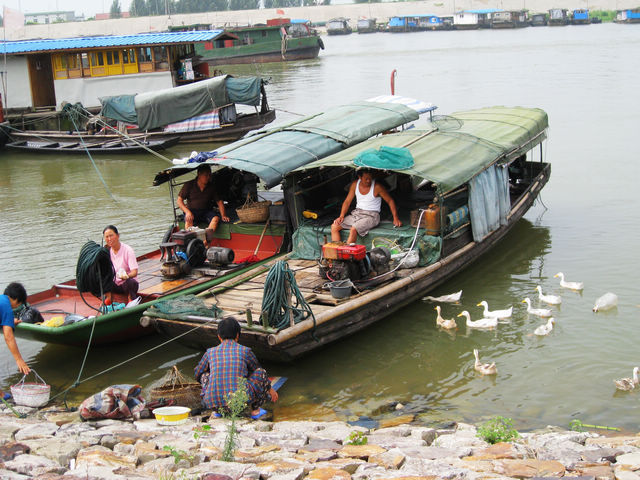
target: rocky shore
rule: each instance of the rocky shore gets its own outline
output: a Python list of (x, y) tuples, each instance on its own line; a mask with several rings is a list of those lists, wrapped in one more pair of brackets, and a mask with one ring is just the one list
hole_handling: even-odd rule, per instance
[[(280, 480), (458, 479), (462, 480), (579, 477), (583, 479), (640, 480), (640, 435), (605, 436), (595, 432), (574, 432), (551, 427), (538, 431), (520, 434), (513, 442), (490, 445), (477, 437), (476, 426), (462, 423), (433, 427), (421, 424), (413, 415), (399, 415), (380, 423), (379, 428), (371, 429), (337, 421), (285, 421), (277, 422), (240, 420), (236, 423), (239, 431), (238, 444), (233, 463), (220, 460), (227, 435), (228, 420), (196, 416), (179, 426), (160, 426), (153, 418), (134, 421), (107, 420), (82, 422), (75, 412), (40, 411), (18, 407), (29, 416), (21, 420), (5, 409), (0, 415), (0, 478), (4, 480), (41, 479), (71, 479)], [(365, 445), (347, 444), (355, 432), (363, 432), (354, 436), (368, 439)]]

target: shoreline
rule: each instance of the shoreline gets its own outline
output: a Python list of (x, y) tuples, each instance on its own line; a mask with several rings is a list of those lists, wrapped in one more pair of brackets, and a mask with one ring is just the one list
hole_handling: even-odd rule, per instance
[(2, 405), (0, 435), (0, 479), (94, 479), (303, 480), (373, 480), (394, 478), (406, 480), (433, 480), (437, 478), (467, 480), (548, 477), (581, 477), (585, 479), (640, 480), (640, 435), (615, 432), (573, 431), (552, 427), (521, 433), (513, 441), (491, 445), (478, 437), (478, 427), (472, 424), (451, 422), (434, 426), (423, 424), (413, 415), (398, 415), (382, 421), (377, 429), (353, 425), (340, 421), (271, 421), (237, 419), (238, 445), (232, 462), (221, 461), (226, 439), (229, 420), (203, 416), (190, 417), (183, 425), (169, 426), (158, 425), (155, 419), (81, 421), (78, 413), (15, 407), (21, 413), (28, 413), (27, 418), (19, 419)]

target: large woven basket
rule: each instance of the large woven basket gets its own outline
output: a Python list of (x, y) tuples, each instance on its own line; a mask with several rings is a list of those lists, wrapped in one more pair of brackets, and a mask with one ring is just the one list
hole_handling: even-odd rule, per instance
[(153, 388), (150, 392), (150, 401), (163, 399), (171, 401), (176, 405), (188, 407), (192, 409), (196, 409), (201, 407), (201, 393), (202, 387), (200, 383), (190, 381), (183, 376), (178, 370), (175, 365), (172, 370), (168, 372), (165, 383), (159, 387)]
[(269, 217), (269, 208), (272, 202), (270, 201), (259, 201), (257, 202), (251, 199), (249, 195), (248, 195), (244, 205), (236, 209), (236, 212), (240, 221), (244, 223), (257, 223), (266, 221)]

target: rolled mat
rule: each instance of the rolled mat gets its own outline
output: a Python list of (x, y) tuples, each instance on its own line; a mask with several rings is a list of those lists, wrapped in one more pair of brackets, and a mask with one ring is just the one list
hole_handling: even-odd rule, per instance
[(469, 212), (468, 207), (469, 206), (465, 205), (453, 211), (446, 216), (446, 224), (448, 228), (454, 229), (458, 227), (467, 222), (469, 217)]

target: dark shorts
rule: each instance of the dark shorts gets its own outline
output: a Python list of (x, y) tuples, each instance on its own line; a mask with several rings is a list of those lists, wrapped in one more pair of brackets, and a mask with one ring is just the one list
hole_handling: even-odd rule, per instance
[(195, 226), (201, 223), (206, 223), (207, 227), (211, 221), (214, 217), (220, 215), (216, 208), (216, 210), (192, 209), (191, 211), (194, 217), (194, 221), (193, 222)]

